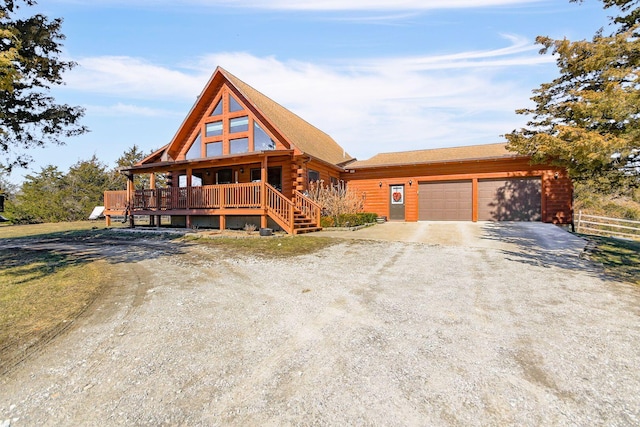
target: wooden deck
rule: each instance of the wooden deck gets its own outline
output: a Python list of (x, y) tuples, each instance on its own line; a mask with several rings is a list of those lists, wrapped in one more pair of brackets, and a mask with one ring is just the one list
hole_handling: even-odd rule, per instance
[(268, 215), (290, 235), (319, 230), (321, 207), (296, 190), (291, 201), (270, 185), (257, 182), (192, 187), (174, 187), (155, 189), (135, 190), (130, 197), (126, 191), (107, 191), (104, 195), (105, 214), (108, 222), (111, 216), (124, 215), (178, 215), (183, 216), (205, 215), (221, 216), (221, 227), (224, 228), (224, 217), (229, 216), (262, 216), (265, 222)]

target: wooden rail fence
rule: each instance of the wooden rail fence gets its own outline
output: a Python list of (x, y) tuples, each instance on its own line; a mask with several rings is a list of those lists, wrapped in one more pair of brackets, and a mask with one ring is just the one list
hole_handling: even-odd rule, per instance
[(591, 215), (585, 214), (581, 211), (579, 211), (576, 229), (578, 233), (613, 236), (640, 240), (640, 221), (629, 220)]

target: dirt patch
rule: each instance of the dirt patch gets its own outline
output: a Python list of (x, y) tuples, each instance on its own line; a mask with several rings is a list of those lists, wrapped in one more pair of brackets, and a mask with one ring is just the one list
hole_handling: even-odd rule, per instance
[[(109, 249), (106, 256), (119, 273), (109, 294), (92, 306), (92, 310), (43, 352), (0, 379), (0, 420), (12, 425), (147, 425), (364, 424), (443, 425), (638, 424), (640, 414), (639, 293), (637, 288), (604, 280), (586, 259), (562, 263), (527, 252), (514, 241), (510, 249), (370, 241), (345, 241), (313, 253), (287, 257), (232, 254), (217, 246), (164, 241), (132, 244), (127, 250)], [(68, 248), (92, 252), (94, 247)]]

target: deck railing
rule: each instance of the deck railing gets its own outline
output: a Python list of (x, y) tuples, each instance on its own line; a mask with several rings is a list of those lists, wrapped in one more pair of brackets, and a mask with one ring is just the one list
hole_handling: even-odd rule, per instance
[(104, 196), (104, 205), (107, 210), (118, 211), (125, 211), (127, 204), (127, 191), (105, 191)]
[[(264, 208), (271, 217), (286, 231), (290, 233), (294, 232), (294, 213), (296, 209), (319, 225), (320, 223), (321, 207), (298, 191), (294, 192), (293, 202), (287, 198), (270, 184), (264, 184), (264, 206), (262, 202), (263, 183), (259, 182), (251, 183), (213, 185), (187, 188), (183, 187), (175, 187), (139, 190), (134, 191), (132, 207), (133, 213), (137, 211), (153, 211), (158, 212), (193, 209), (222, 209), (233, 208), (256, 209)], [(106, 211), (124, 211), (127, 206), (127, 191), (106, 191), (104, 197)]]
[[(133, 195), (133, 210), (156, 210), (160, 211), (190, 209), (256, 208), (261, 208), (261, 183), (248, 183), (213, 185), (187, 188), (174, 187), (155, 189), (136, 190)], [(105, 204), (106, 210), (123, 210), (126, 206), (126, 191), (106, 191), (105, 196)]]

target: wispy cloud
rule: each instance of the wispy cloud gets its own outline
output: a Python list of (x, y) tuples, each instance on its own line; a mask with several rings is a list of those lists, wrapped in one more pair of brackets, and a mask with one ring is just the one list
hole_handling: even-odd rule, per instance
[(505, 48), (432, 56), (363, 59), (347, 63), (321, 64), (299, 61), (283, 61), (273, 57), (258, 57), (245, 52), (212, 53), (178, 69), (172, 69), (129, 57), (104, 57), (79, 59), (79, 65), (67, 80), (69, 89), (112, 96), (119, 99), (119, 104), (95, 110), (100, 114), (123, 112), (150, 116), (163, 112), (134, 106), (145, 100), (195, 100), (215, 67), (219, 65), (331, 135), (353, 155), (364, 158), (378, 152), (452, 145), (496, 142), (500, 135), (520, 125), (522, 120), (513, 111), (527, 105), (531, 87), (523, 87), (517, 77), (523, 73), (522, 67), (538, 66), (551, 60), (536, 54), (534, 45), (519, 36), (504, 36), (510, 43)]
[[(92, 3), (97, 5), (120, 4), (156, 7), (160, 5), (170, 5), (174, 6), (187, 5), (195, 5), (213, 7), (251, 8), (256, 9), (302, 11), (300, 10), (319, 11), (414, 11), (444, 9), (475, 8), (480, 8), (502, 6), (513, 6), (538, 3), (544, 0), (392, 0), (261, 0), (93, 0)], [(76, 3), (85, 3), (81, 0), (56, 0), (61, 2)]]
[(142, 98), (146, 99), (176, 97), (182, 98), (188, 94), (198, 94), (197, 88), (202, 86), (206, 80), (205, 76), (191, 74), (150, 63), (142, 59), (125, 56), (102, 56), (76, 59), (79, 65), (65, 76), (69, 86), (77, 90), (112, 95), (124, 95), (129, 98)]
[(116, 103), (117, 104), (107, 106), (101, 105), (86, 105), (84, 106), (90, 114), (100, 115), (98, 116), (125, 117), (137, 116), (146, 117), (177, 117), (184, 116), (184, 112), (178, 112), (165, 109), (154, 108), (132, 104)]

